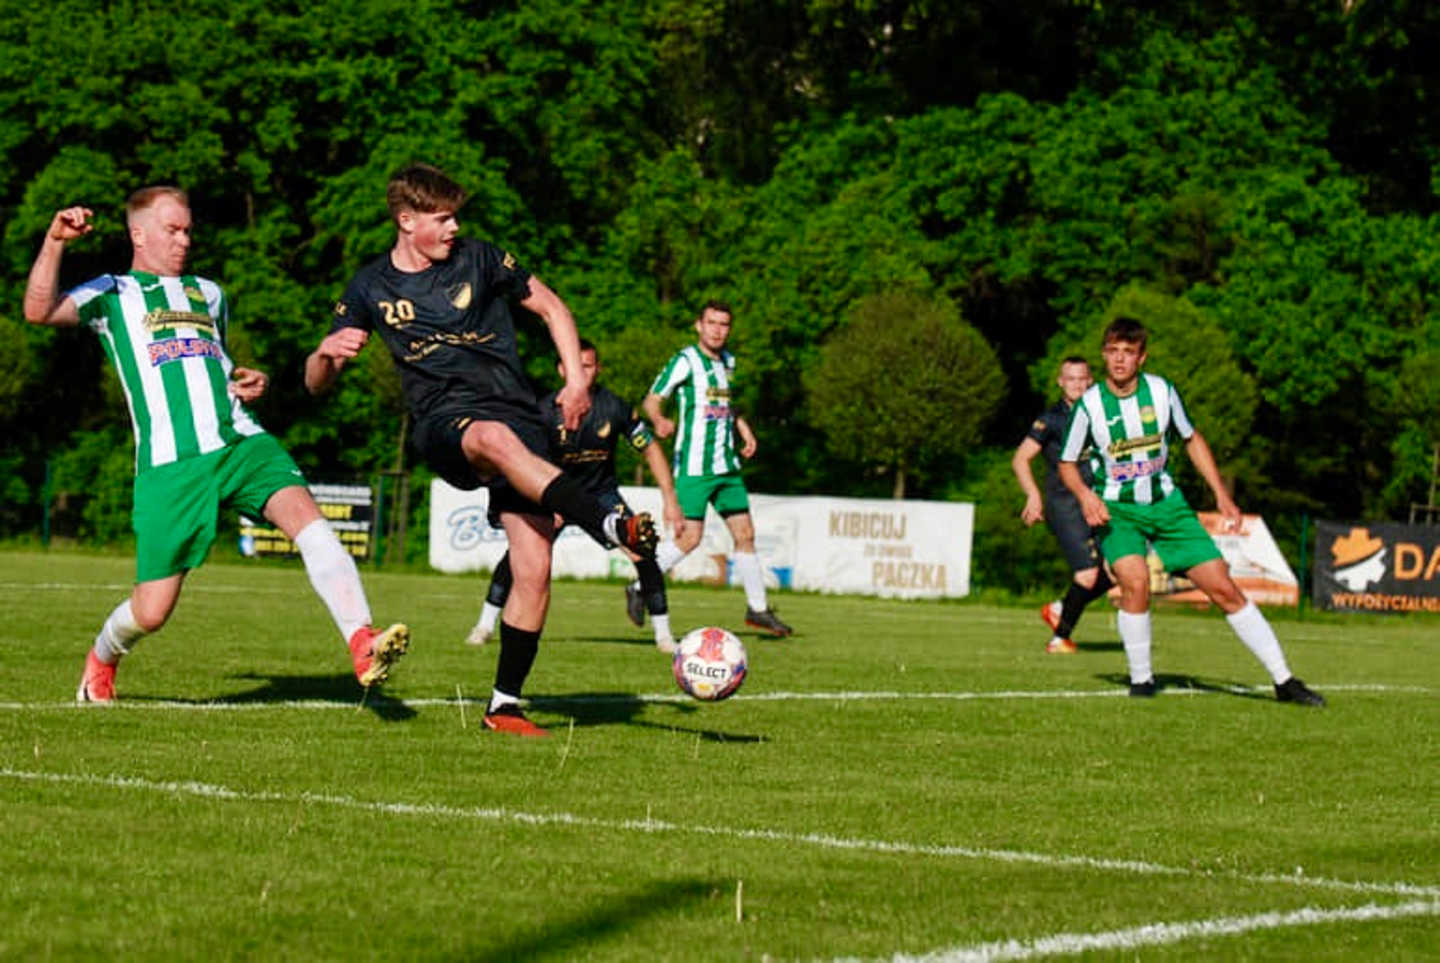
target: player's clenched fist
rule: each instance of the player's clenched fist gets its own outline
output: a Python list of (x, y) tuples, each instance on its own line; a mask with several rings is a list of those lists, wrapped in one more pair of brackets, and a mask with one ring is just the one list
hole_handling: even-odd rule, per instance
[(83, 236), (91, 231), (93, 226), (90, 222), (94, 215), (90, 209), (80, 206), (74, 206), (58, 211), (53, 218), (48, 233), (51, 238), (58, 241), (69, 241)]

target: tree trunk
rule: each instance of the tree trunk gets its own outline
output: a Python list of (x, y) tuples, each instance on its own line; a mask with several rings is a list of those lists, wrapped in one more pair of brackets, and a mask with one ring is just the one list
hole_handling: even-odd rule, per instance
[(905, 489), (906, 473), (903, 466), (897, 466), (895, 470), (895, 478), (892, 493), (892, 497), (896, 500), (903, 500), (905, 497)]

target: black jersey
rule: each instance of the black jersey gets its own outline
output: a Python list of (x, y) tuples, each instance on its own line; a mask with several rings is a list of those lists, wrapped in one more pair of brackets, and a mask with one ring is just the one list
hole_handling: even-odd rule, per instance
[[(1041, 452), (1049, 469), (1045, 483), (1047, 500), (1058, 495), (1069, 496), (1070, 492), (1060, 480), (1058, 468), (1060, 455), (1071, 414), (1071, 407), (1062, 399), (1043, 412), (1032, 425), (1026, 436), (1041, 445)], [(1085, 484), (1091, 486), (1093, 478), (1093, 470), (1087, 453), (1076, 463)]]
[(615, 453), (619, 442), (623, 437), (638, 451), (647, 447), (652, 439), (649, 427), (633, 407), (604, 387), (594, 386), (591, 392), (591, 408), (575, 431), (564, 429), (562, 414), (556, 402), (557, 392), (551, 392), (540, 401), (540, 409), (549, 437), (551, 460), (582, 483), (586, 490), (595, 493), (615, 489), (618, 485), (615, 470)]
[(418, 272), (403, 272), (393, 265), (389, 251), (359, 270), (334, 308), (332, 331), (349, 326), (377, 332), (396, 360), (408, 405), (417, 419), (446, 406), (460, 406), (497, 399), (512, 399), (532, 408), (536, 397), (519, 359), (510, 302), (524, 300), (529, 294), (529, 275), (510, 254), (485, 241), (458, 238), (448, 258)]

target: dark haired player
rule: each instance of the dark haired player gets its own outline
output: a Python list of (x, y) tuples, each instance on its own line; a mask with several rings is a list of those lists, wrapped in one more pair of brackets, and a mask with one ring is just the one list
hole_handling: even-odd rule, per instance
[[(582, 370), (589, 388), (591, 407), (576, 430), (567, 429), (553, 391), (540, 401), (541, 416), (549, 432), (551, 459), (609, 508), (624, 506), (615, 470), (615, 453), (622, 438), (643, 455), (663, 495), (665, 524), (676, 533), (683, 523), (668, 460), (635, 408), (595, 381), (601, 369), (596, 347), (586, 339), (580, 340)], [(627, 551), (639, 572), (639, 586), (626, 585), (627, 616), (638, 626), (643, 625), (646, 611), (650, 613), (656, 646), (663, 652), (674, 653), (675, 643), (669, 624), (668, 605), (663, 576), (655, 560)], [(479, 646), (487, 641), (510, 594), (512, 577), (508, 552), (495, 567), (481, 616), (466, 641)]]
[(578, 483), (545, 459), (546, 435), (533, 392), (518, 357), (512, 303), (539, 315), (554, 342), (566, 380), (556, 398), (567, 428), (574, 430), (590, 405), (581, 370), (578, 336), (571, 312), (550, 288), (521, 268), (512, 255), (485, 241), (458, 237), (457, 212), (467, 198), (463, 188), (435, 167), (416, 163), (397, 172), (387, 185), (387, 204), (396, 228), (394, 247), (359, 270), (334, 308), (331, 331), (306, 360), (306, 388), (317, 394), (329, 388), (375, 331), (393, 356), (415, 425), (414, 443), (431, 468), (449, 483), (466, 491), (488, 484), (492, 505), (508, 538), (515, 585), (506, 607), (495, 686), (483, 723), (492, 730), (532, 736), (548, 735), (524, 717), (519, 705), (522, 688), (534, 661), (549, 602), (551, 544), (556, 513), (572, 520), (601, 541), (652, 556), (657, 539), (650, 517), (607, 510)]
[[(1131, 697), (1152, 698), (1158, 689), (1151, 669), (1150, 572), (1145, 556), (1148, 543), (1169, 572), (1181, 571), (1223, 611), (1233, 631), (1271, 675), (1278, 701), (1323, 708), (1325, 700), (1292, 674), (1275, 633), (1257, 606), (1248, 599), (1230, 576), (1228, 565), (1167, 470), (1170, 436), (1184, 440), (1190, 461), (1211, 490), (1219, 512), (1233, 530), (1244, 520), (1224, 483), (1207, 442), (1191, 422), (1176, 386), (1161, 376), (1141, 372), (1146, 358), (1147, 331), (1137, 319), (1118, 317), (1107, 326), (1102, 343), (1107, 378), (1088, 389), (1074, 407), (1061, 452), (1060, 477), (1081, 503), (1087, 523), (1104, 529), (1099, 543), (1122, 591), (1117, 622), (1128, 665)], [(1100, 462), (1091, 487), (1084, 483), (1076, 462), (1093, 443)]]
[[(1073, 405), (1093, 383), (1089, 364), (1083, 357), (1071, 356), (1062, 360), (1056, 380), (1063, 397), (1038, 417), (1014, 453), (1011, 467), (1027, 500), (1020, 517), (1027, 527), (1043, 518), (1055, 536), (1074, 577), (1063, 600), (1045, 604), (1040, 614), (1053, 633), (1045, 651), (1052, 654), (1069, 654), (1077, 650), (1070, 638), (1086, 605), (1100, 597), (1113, 585), (1104, 569), (1092, 530), (1085, 520), (1078, 501), (1061, 482), (1058, 468), (1060, 451)], [(1049, 468), (1043, 496), (1034, 479), (1031, 464), (1037, 454), (1042, 454)], [(1077, 463), (1083, 479), (1088, 485), (1092, 479), (1090, 463), (1086, 460)]]

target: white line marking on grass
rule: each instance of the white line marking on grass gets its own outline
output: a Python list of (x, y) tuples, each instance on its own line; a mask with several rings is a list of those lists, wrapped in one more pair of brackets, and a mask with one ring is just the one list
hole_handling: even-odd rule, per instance
[(1201, 871), (1139, 861), (857, 838), (759, 828), (681, 824), (652, 819), (605, 819), (562, 812), (536, 813), (499, 808), (461, 807), (427, 803), (379, 802), (332, 794), (257, 792), (192, 781), (159, 781), (138, 777), (27, 771), (2, 767), (0, 777), (29, 782), (88, 785), (234, 801), (322, 804), (377, 813), (516, 823), (533, 826), (560, 826), (658, 834), (679, 834), (808, 845), (824, 849), (953, 858), (1183, 878), (1220, 878), (1246, 883), (1275, 884), (1350, 892), (1404, 895), (1414, 897), (1440, 897), (1440, 885), (1354, 881), (1296, 874), (1255, 874)]
[[(1099, 690), (905, 692), (896, 690), (811, 692), (784, 691), (738, 694), (727, 700), (732, 703), (751, 702), (826, 701), (837, 702), (905, 701), (1055, 700), (1128, 698), (1127, 690), (1115, 688)], [(73, 702), (0, 702), (0, 711), (53, 710), (106, 711), (124, 710), (251, 711), (274, 709), (352, 709), (355, 703), (330, 700), (272, 700), (261, 698), (244, 701), (121, 700), (104, 707)], [(529, 705), (547, 708), (567, 704), (592, 705), (627, 704), (694, 704), (692, 697), (677, 693), (653, 693), (538, 696), (531, 699)], [(1364, 684), (1318, 684), (1324, 692), (1387, 693), (1429, 694), (1435, 691), (1427, 686)], [(1208, 696), (1222, 693), (1268, 693), (1271, 686), (1234, 686), (1223, 689), (1167, 688), (1159, 690), (1162, 696)], [(391, 700), (411, 707), (457, 706), (455, 698), (429, 697)], [(463, 705), (489, 705), (484, 699), (465, 698)]]
[(1335, 922), (1360, 922), (1440, 915), (1440, 901), (1418, 901), (1394, 905), (1367, 904), (1359, 907), (1330, 909), (1309, 907), (1287, 912), (1270, 912), (1241, 917), (1220, 917), (1189, 922), (1149, 924), (1129, 929), (1097, 933), (1064, 933), (1028, 940), (1007, 940), (934, 951), (918, 955), (899, 954), (886, 958), (893, 963), (995, 963), (1084, 953), (1097, 950), (1133, 950), (1142, 947), (1167, 945), (1190, 940), (1236, 935), (1259, 930), (1318, 925)]

